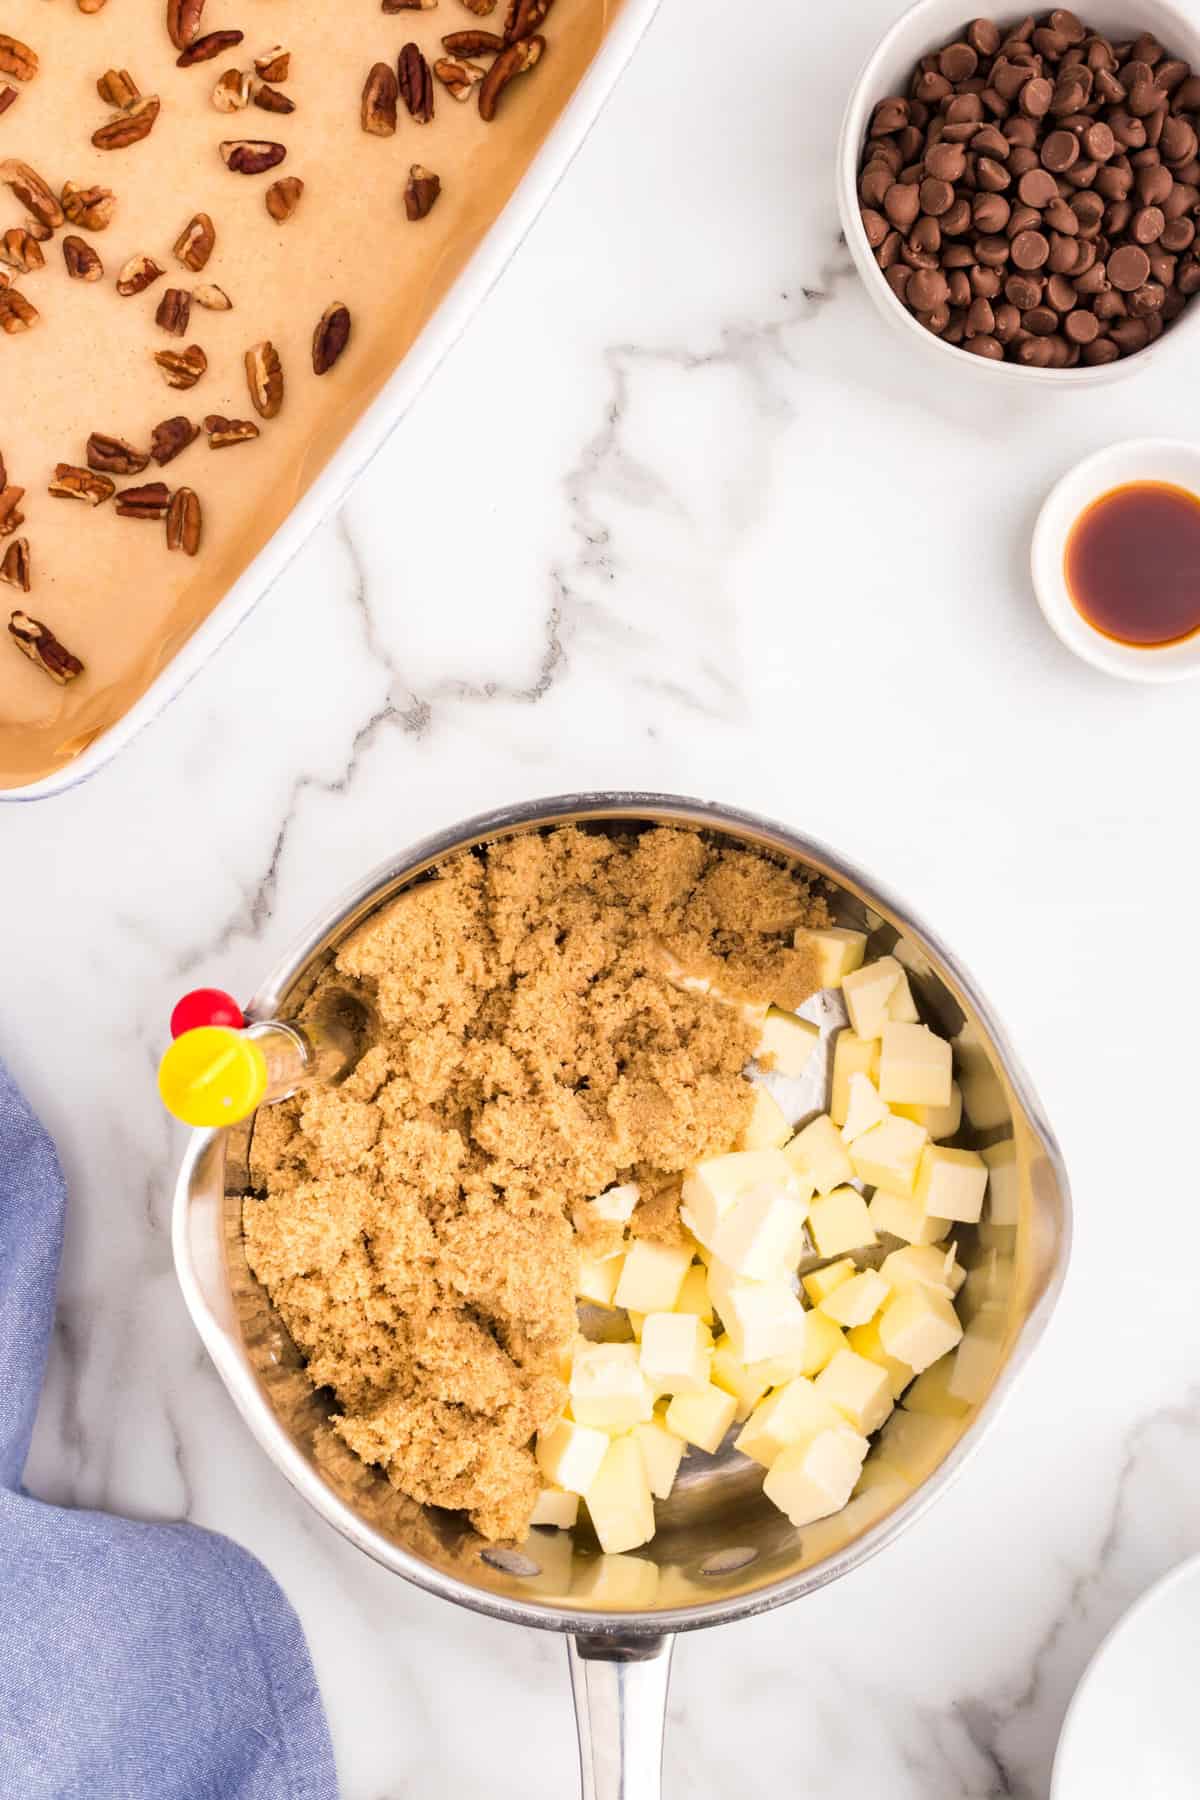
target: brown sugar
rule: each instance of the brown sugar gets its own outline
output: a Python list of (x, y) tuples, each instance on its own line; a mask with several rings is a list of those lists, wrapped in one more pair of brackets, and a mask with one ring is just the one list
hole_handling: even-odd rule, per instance
[(643, 1196), (630, 1225), (635, 1235), (678, 1238), (678, 1177), (694, 1161), (732, 1148), (751, 1111), (752, 1090), (744, 1075), (756, 1034), (735, 1001), (797, 1005), (817, 986), (810, 954), (791, 945), (796, 925), (823, 923), (824, 907), (804, 873), (680, 828), (607, 835), (564, 826), (458, 855), (368, 921), (341, 949), (327, 983), (357, 988), (378, 1015), (378, 1038), (343, 1085), (264, 1110), (256, 1125), (251, 1166), (261, 1192), (243, 1209), (247, 1255), (306, 1360), (311, 1380), (336, 1394), (335, 1428), (354, 1451), (417, 1501), (464, 1510), (487, 1538), (522, 1538), (541, 1484), (530, 1439), (565, 1406), (564, 1359), (575, 1332), (579, 1203), (622, 1181), (637, 1181)]

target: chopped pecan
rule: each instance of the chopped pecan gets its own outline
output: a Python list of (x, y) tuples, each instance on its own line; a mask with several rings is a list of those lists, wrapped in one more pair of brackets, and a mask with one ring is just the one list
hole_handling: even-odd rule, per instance
[(239, 30), (217, 30), (195, 38), (177, 58), (177, 67), (186, 68), (213, 59), (227, 49), (234, 47), (243, 41), (244, 33)]
[(243, 139), (223, 141), (219, 147), (222, 158), (228, 168), (235, 172), (250, 175), (260, 174), (276, 166), (285, 159), (287, 152), (285, 146), (275, 142)]
[(74, 499), (95, 507), (110, 499), (115, 491), (115, 485), (107, 476), (73, 465), (60, 463), (56, 465), (54, 477), (47, 489), (52, 496)]
[(243, 420), (233, 420), (213, 414), (205, 417), (204, 428), (208, 434), (209, 448), (216, 449), (255, 439), (260, 435), (258, 426), (251, 421)]
[(18, 89), (9, 82), (0, 82), (0, 115), (2, 115), (14, 104), (18, 97)]
[(45, 258), (38, 241), (26, 229), (15, 227), (4, 231), (0, 238), (0, 261), (22, 272), (37, 271), (45, 266)]
[(119, 271), (116, 281), (116, 291), (120, 296), (129, 297), (139, 294), (164, 275), (165, 271), (148, 255), (136, 255), (128, 260)]
[(503, 37), (481, 29), (468, 29), (444, 35), (441, 40), (443, 47), (453, 56), (467, 56), (497, 54), (505, 48)]
[(76, 678), (83, 672), (84, 664), (64, 646), (44, 623), (19, 610), (11, 613), (8, 630), (18, 648), (57, 683), (63, 685)]
[(0, 561), (0, 580), (17, 587), (24, 593), (29, 593), (31, 585), (31, 567), (29, 543), (26, 538), (18, 538), (8, 547)]
[(170, 503), (170, 491), (164, 482), (155, 481), (150, 483), (123, 489), (117, 496), (115, 506), (118, 514), (125, 517), (154, 520), (165, 517)]
[(216, 284), (202, 284), (192, 291), (193, 302), (208, 310), (226, 311), (232, 309), (233, 303), (226, 291)]
[(0, 539), (11, 535), (24, 521), (24, 516), (19, 509), (19, 504), (26, 490), (18, 486), (5, 486), (0, 492)]
[(495, 8), (497, 0), (463, 0), (463, 4), (476, 16), (483, 17), (490, 15)]
[(14, 77), (17, 81), (28, 82), (36, 75), (40, 63), (35, 52), (22, 42), (0, 32), (0, 73)]
[(172, 496), (166, 517), (166, 539), (168, 551), (182, 550), (187, 556), (195, 556), (199, 550), (202, 528), (202, 517), (199, 499), (193, 490), (183, 486)]
[(176, 389), (190, 389), (202, 378), (207, 368), (207, 357), (199, 345), (192, 345), (181, 351), (166, 350), (154, 353), (154, 360), (163, 372), (167, 385)]
[(75, 235), (68, 235), (63, 239), (62, 246), (64, 259), (68, 275), (73, 279), (94, 282), (101, 280), (104, 274), (104, 266), (101, 258), (94, 248), (83, 239)]
[(528, 37), (540, 29), (553, 4), (553, 0), (509, 0), (504, 33), (506, 45)]
[(215, 227), (211, 218), (207, 213), (199, 212), (191, 218), (173, 247), (173, 253), (180, 263), (193, 272), (200, 272), (206, 265), (215, 246), (216, 236)]
[(17, 199), (38, 222), (52, 232), (65, 222), (62, 208), (50, 188), (30, 166), (16, 159), (10, 159), (0, 163), (0, 179), (12, 189)]
[(434, 73), (456, 101), (464, 102), (469, 97), (472, 87), (482, 80), (485, 72), (481, 65), (469, 61), (446, 57), (436, 60), (433, 66)]
[(110, 224), (115, 211), (116, 201), (111, 190), (98, 186), (82, 187), (68, 180), (61, 190), (61, 203), (67, 222), (92, 231), (103, 231)]
[(248, 72), (230, 68), (223, 73), (214, 87), (211, 97), (214, 107), (227, 114), (249, 107), (253, 92), (254, 77)]
[(190, 318), (191, 296), (188, 290), (168, 288), (161, 297), (156, 312), (156, 322), (160, 328), (176, 336), (185, 335)]
[(397, 76), (389, 64), (378, 62), (371, 69), (365, 83), (361, 100), (361, 127), (364, 132), (382, 137), (393, 135), (396, 131), (399, 90)]
[(46, 242), (53, 238), (55, 229), (28, 214), (24, 222), (24, 227), (30, 237), (39, 242)]
[(86, 451), (88, 467), (97, 472), (124, 476), (139, 473), (147, 467), (150, 459), (148, 454), (141, 453), (125, 440), (105, 434), (93, 432), (88, 438)]
[(346, 304), (336, 301), (325, 310), (315, 329), (312, 348), (312, 361), (315, 374), (321, 376), (328, 372), (340, 358), (346, 347), (351, 333), (351, 316)]
[(140, 90), (128, 70), (109, 69), (96, 81), (98, 95), (116, 109), (123, 111), (134, 105), (141, 97)]
[(545, 49), (545, 40), (540, 35), (516, 40), (503, 51), (489, 69), (479, 89), (479, 114), (485, 121), (490, 122), (494, 119), (501, 94), (514, 77), (531, 69), (538, 63)]
[(403, 46), (398, 59), (398, 78), (399, 90), (409, 113), (418, 124), (428, 123), (434, 115), (434, 91), (428, 63), (417, 45), (411, 42)]
[(199, 434), (199, 428), (184, 416), (175, 416), (161, 422), (153, 428), (151, 442), (151, 454), (156, 464), (161, 467), (165, 466), (193, 442)]
[(268, 339), (251, 346), (245, 354), (245, 368), (248, 387), (253, 404), (260, 417), (270, 420), (280, 412), (284, 396), (284, 379), (281, 361), (275, 347)]
[(405, 10), (430, 10), (437, 4), (437, 0), (382, 0), (382, 11), (386, 14), (396, 14)]
[(152, 132), (162, 105), (156, 95), (142, 97), (128, 108), (118, 113), (105, 125), (92, 134), (91, 142), (96, 148), (109, 151), (125, 148), (144, 140)]
[(272, 219), (280, 223), (288, 221), (295, 212), (303, 192), (304, 184), (303, 179), (293, 176), (279, 179), (271, 184), (265, 193), (265, 205)]
[(184, 51), (199, 34), (205, 0), (166, 0), (166, 21), (168, 33), (177, 50)]
[(261, 79), (270, 82), (283, 82), (289, 79), (290, 73), (291, 53), (286, 48), (277, 45), (254, 58), (254, 70)]
[(14, 335), (31, 329), (37, 322), (40, 316), (36, 307), (15, 289), (10, 287), (0, 292), (0, 327), (6, 335)]
[(411, 167), (404, 195), (406, 216), (410, 221), (415, 222), (425, 218), (432, 209), (440, 192), (440, 179), (437, 174), (418, 164)]
[(257, 81), (252, 90), (253, 104), (263, 110), (280, 115), (290, 114), (296, 110), (295, 102), (278, 89), (263, 81)]

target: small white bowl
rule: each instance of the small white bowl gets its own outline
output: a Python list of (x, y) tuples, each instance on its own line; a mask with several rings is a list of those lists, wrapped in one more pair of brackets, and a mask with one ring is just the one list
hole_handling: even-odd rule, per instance
[[(874, 259), (861, 222), (857, 192), (858, 167), (870, 117), (878, 101), (889, 95), (906, 93), (913, 69), (921, 56), (960, 36), (971, 10), (959, 0), (919, 0), (891, 28), (868, 59), (852, 91), (844, 115), (838, 151), (838, 201), (845, 238), (871, 298), (882, 314), (914, 344), (939, 360), (946, 373), (978, 373), (982, 378), (1036, 386), (1070, 388), (1104, 383), (1144, 368), (1188, 332), (1193, 338), (1200, 327), (1200, 296), (1188, 305), (1178, 319), (1145, 349), (1111, 363), (1063, 370), (1042, 369), (972, 355), (928, 332), (895, 296)], [(1172, 53), (1200, 68), (1200, 23), (1164, 0), (1091, 0), (1077, 9), (1089, 26), (1123, 40), (1151, 30)], [(1001, 17), (1017, 16), (1018, 8), (1001, 9)]]
[(1043, 504), (1034, 529), (1031, 550), (1032, 577), (1037, 598), (1048, 623), (1065, 646), (1098, 669), (1126, 679), (1154, 683), (1176, 681), (1200, 674), (1200, 631), (1178, 642), (1157, 646), (1141, 646), (1114, 641), (1088, 623), (1072, 601), (1065, 576), (1065, 552), (1069, 533), (1083, 511), (1104, 493), (1130, 482), (1164, 482), (1186, 490), (1200, 499), (1200, 445), (1165, 439), (1131, 439), (1112, 445), (1077, 464), (1058, 481)]

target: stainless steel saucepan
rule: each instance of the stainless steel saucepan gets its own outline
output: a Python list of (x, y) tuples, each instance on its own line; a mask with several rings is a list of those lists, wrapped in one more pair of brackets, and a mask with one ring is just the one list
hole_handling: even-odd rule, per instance
[(591, 830), (626, 832), (661, 823), (696, 827), (727, 841), (772, 851), (816, 871), (833, 885), (838, 918), (869, 930), (871, 953), (892, 952), (906, 965), (924, 1017), (951, 1040), (967, 1115), (961, 1142), (988, 1150), (992, 1170), (986, 1219), (960, 1233), (960, 1254), (969, 1272), (959, 1303), (967, 1327), (954, 1388), (969, 1397), (924, 1413), (897, 1409), (873, 1449), (857, 1494), (840, 1514), (799, 1532), (762, 1496), (760, 1472), (734, 1451), (688, 1455), (671, 1500), (658, 1506), (658, 1535), (634, 1556), (602, 1556), (586, 1524), (571, 1532), (534, 1529), (519, 1550), (488, 1545), (457, 1515), (419, 1507), (354, 1458), (327, 1428), (328, 1396), (313, 1392), (287, 1333), (246, 1263), (240, 1230), (252, 1125), (194, 1134), (179, 1178), (173, 1224), (175, 1262), (189, 1311), (235, 1403), (271, 1460), (325, 1519), (383, 1566), (437, 1595), (498, 1618), (566, 1634), (580, 1738), (584, 1800), (654, 1800), (660, 1793), (663, 1732), (673, 1634), (756, 1614), (800, 1597), (876, 1555), (927, 1509), (962, 1468), (1046, 1325), (1063, 1279), (1070, 1241), (1070, 1201), (1059, 1152), (1034, 1094), (992, 1010), (948, 951), (904, 906), (826, 847), (778, 825), (714, 804), (654, 794), (604, 793), (547, 799), (479, 817), (401, 852), (330, 909), (265, 981), (246, 1011), (252, 1019), (291, 1018), (348, 933), (455, 851), (571, 821)]

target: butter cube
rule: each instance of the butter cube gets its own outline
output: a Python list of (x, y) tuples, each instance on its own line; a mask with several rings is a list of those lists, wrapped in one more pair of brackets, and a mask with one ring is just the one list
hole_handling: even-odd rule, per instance
[(762, 1067), (784, 1076), (797, 1077), (803, 1073), (819, 1042), (820, 1034), (819, 1028), (793, 1013), (771, 1006), (763, 1025), (755, 1053), (756, 1059)]
[(803, 1354), (807, 1336), (805, 1311), (787, 1282), (751, 1282), (737, 1277), (715, 1261), (709, 1272), (709, 1286), (714, 1305), (738, 1359), (747, 1364), (773, 1357)]
[(888, 1000), (887, 1008), (888, 1016), (891, 1021), (918, 1023), (920, 1016), (913, 997), (907, 974), (902, 970), (900, 977)]
[(623, 1264), (623, 1258), (620, 1254), (600, 1260), (586, 1252), (580, 1252), (575, 1294), (580, 1298), (598, 1304), (608, 1306), (612, 1305)]
[(950, 1228), (950, 1221), (927, 1214), (915, 1198), (906, 1198), (879, 1187), (867, 1208), (875, 1231), (901, 1238), (911, 1245), (934, 1245), (945, 1237)]
[(840, 1184), (850, 1180), (853, 1174), (845, 1143), (828, 1113), (815, 1118), (792, 1139), (783, 1153), (795, 1168), (808, 1175), (818, 1192), (824, 1195)]
[(932, 1140), (937, 1141), (953, 1137), (960, 1130), (963, 1108), (962, 1090), (957, 1082), (952, 1082), (950, 1103), (945, 1106), (912, 1105), (893, 1103), (891, 1109), (896, 1114), (911, 1120), (924, 1128)]
[(1004, 1226), (1017, 1225), (1020, 1212), (1020, 1186), (1014, 1139), (1009, 1138), (988, 1147), (981, 1153), (989, 1171), (989, 1218), (993, 1224)]
[(755, 1280), (783, 1279), (794, 1270), (807, 1244), (805, 1225), (808, 1204), (779, 1189), (764, 1185), (750, 1190), (721, 1219), (712, 1246), (715, 1258), (739, 1275)]
[(880, 1048), (878, 1040), (860, 1038), (852, 1031), (842, 1030), (834, 1040), (831, 1086), (830, 1116), (839, 1127), (844, 1126), (848, 1115), (851, 1077), (855, 1074), (861, 1074), (873, 1079), (877, 1076)]
[(849, 974), (843, 979), (842, 990), (853, 1030), (859, 1038), (878, 1039), (889, 1021), (888, 1003), (903, 974), (903, 970), (896, 958), (884, 957)]
[(866, 1132), (849, 1147), (849, 1155), (855, 1175), (870, 1185), (910, 1198), (914, 1192), (921, 1154), (927, 1142), (927, 1133), (914, 1122), (896, 1117), (891, 1117)]
[(659, 1499), (669, 1498), (685, 1448), (682, 1439), (670, 1431), (663, 1421), (664, 1416), (657, 1409), (654, 1419), (635, 1427), (633, 1433), (642, 1455), (647, 1479), (652, 1495)]
[(881, 1099), (875, 1085), (868, 1075), (856, 1073), (851, 1075), (849, 1083), (850, 1091), (845, 1121), (841, 1129), (843, 1139), (848, 1145), (869, 1129), (890, 1117), (888, 1108)]
[(800, 1200), (806, 1200), (812, 1189), (784, 1151), (774, 1149), (735, 1152), (703, 1161), (688, 1172), (683, 1181), (681, 1213), (684, 1223), (702, 1245), (712, 1249), (722, 1219), (746, 1195), (759, 1188), (786, 1193)]
[(886, 1371), (893, 1400), (899, 1399), (914, 1378), (914, 1372), (909, 1366), (888, 1355), (879, 1336), (878, 1321), (873, 1320), (850, 1330), (847, 1335), (847, 1344), (855, 1353), (878, 1365)]
[(777, 1150), (788, 1141), (792, 1134), (791, 1126), (779, 1103), (765, 1087), (756, 1084), (754, 1088), (752, 1113), (737, 1142), (737, 1150), (744, 1151)]
[(612, 1223), (627, 1224), (640, 1200), (640, 1187), (632, 1182), (612, 1187), (585, 1203), (594, 1217)]
[[(857, 1432), (868, 1435), (880, 1427), (892, 1411), (893, 1403), (888, 1374), (883, 1368), (847, 1348), (840, 1351), (816, 1378), (815, 1385), (819, 1393), (842, 1413)], [(890, 1355), (897, 1355), (884, 1338), (884, 1346)]]
[(713, 1320), (713, 1312), (708, 1290), (708, 1280), (707, 1271), (701, 1263), (695, 1263), (688, 1269), (674, 1307), (675, 1312), (692, 1314), (711, 1327)]
[(818, 984), (821, 989), (839, 987), (846, 976), (861, 967), (864, 959), (867, 934), (853, 929), (838, 927), (811, 929), (799, 927), (794, 934), (794, 948), (811, 950), (815, 958)]
[(653, 1502), (641, 1450), (631, 1434), (612, 1439), (599, 1470), (585, 1496), (589, 1515), (602, 1549), (607, 1553), (621, 1553), (649, 1542), (655, 1531)]
[(561, 1418), (538, 1434), (535, 1454), (540, 1470), (555, 1486), (577, 1495), (585, 1493), (597, 1474), (608, 1448), (609, 1439), (604, 1431)]
[(555, 1487), (549, 1487), (542, 1490), (537, 1499), (530, 1521), (531, 1525), (550, 1526), (561, 1529), (569, 1529), (576, 1524), (580, 1496)]
[(656, 1393), (702, 1392), (708, 1387), (712, 1342), (710, 1332), (694, 1314), (671, 1312), (656, 1312), (645, 1315), (641, 1335), (639, 1361), (642, 1374)]
[(835, 1323), (818, 1309), (805, 1312), (805, 1341), (798, 1368), (793, 1372), (812, 1377), (826, 1367), (846, 1344), (845, 1335)]
[(888, 1354), (908, 1364), (918, 1375), (955, 1347), (962, 1340), (963, 1328), (951, 1301), (925, 1287), (915, 1287), (896, 1292), (884, 1308), (879, 1321), (880, 1340)]
[(950, 1299), (961, 1285), (964, 1272), (956, 1266), (954, 1247), (939, 1244), (927, 1245), (910, 1244), (907, 1248), (890, 1253), (883, 1261), (880, 1272), (895, 1290), (915, 1286), (925, 1287)]
[[(576, 1346), (569, 1386), (571, 1411), (576, 1423), (607, 1431), (624, 1431), (653, 1415), (653, 1393), (639, 1366), (637, 1345), (630, 1343), (593, 1343), (582, 1341)], [(569, 1485), (559, 1474), (556, 1479), (561, 1486)]]
[(821, 1302), (819, 1310), (839, 1325), (847, 1328), (864, 1325), (874, 1318), (891, 1292), (890, 1284), (876, 1270), (865, 1270), (854, 1277)]
[(640, 1344), (643, 1326), (646, 1315), (636, 1311), (629, 1311), (627, 1315), (633, 1335), (634, 1341)]
[(734, 1396), (711, 1384), (704, 1392), (680, 1394), (671, 1399), (664, 1421), (668, 1430), (710, 1454), (715, 1453), (734, 1419), (736, 1408)]
[(859, 1477), (869, 1446), (865, 1439), (839, 1426), (783, 1449), (763, 1481), (763, 1491), (798, 1529), (841, 1510), (848, 1502)]
[(853, 1187), (838, 1187), (824, 1197), (814, 1200), (810, 1208), (809, 1227), (820, 1255), (824, 1257), (837, 1257), (848, 1251), (872, 1245), (877, 1241), (863, 1196)]
[(889, 1022), (882, 1032), (879, 1092), (885, 1102), (942, 1106), (949, 1105), (953, 1083), (953, 1060), (950, 1043), (921, 1024)]
[(734, 1420), (739, 1423), (749, 1417), (754, 1408), (773, 1384), (770, 1378), (770, 1361), (746, 1365), (737, 1356), (727, 1335), (723, 1335), (717, 1342), (712, 1361), (711, 1376), (713, 1383), (735, 1399)]
[(798, 1377), (773, 1393), (757, 1406), (735, 1440), (735, 1447), (743, 1454), (769, 1468), (786, 1446), (843, 1424), (842, 1414), (819, 1394), (813, 1382), (803, 1377)]
[(653, 1607), (659, 1583), (659, 1569), (653, 1561), (632, 1556), (608, 1554), (596, 1557), (584, 1564), (571, 1583), (571, 1595), (590, 1602), (600, 1611), (646, 1611)]
[(976, 1152), (930, 1145), (922, 1153), (914, 1196), (928, 1212), (958, 1222), (977, 1223), (982, 1216), (984, 1197), (988, 1179), (988, 1166)]
[(626, 1255), (614, 1296), (616, 1305), (644, 1313), (672, 1310), (693, 1259), (691, 1247), (677, 1248), (638, 1238), (631, 1246)]
[(844, 1257), (817, 1270), (802, 1278), (802, 1284), (813, 1306), (817, 1306), (841, 1285), (853, 1278), (857, 1271), (852, 1258)]

